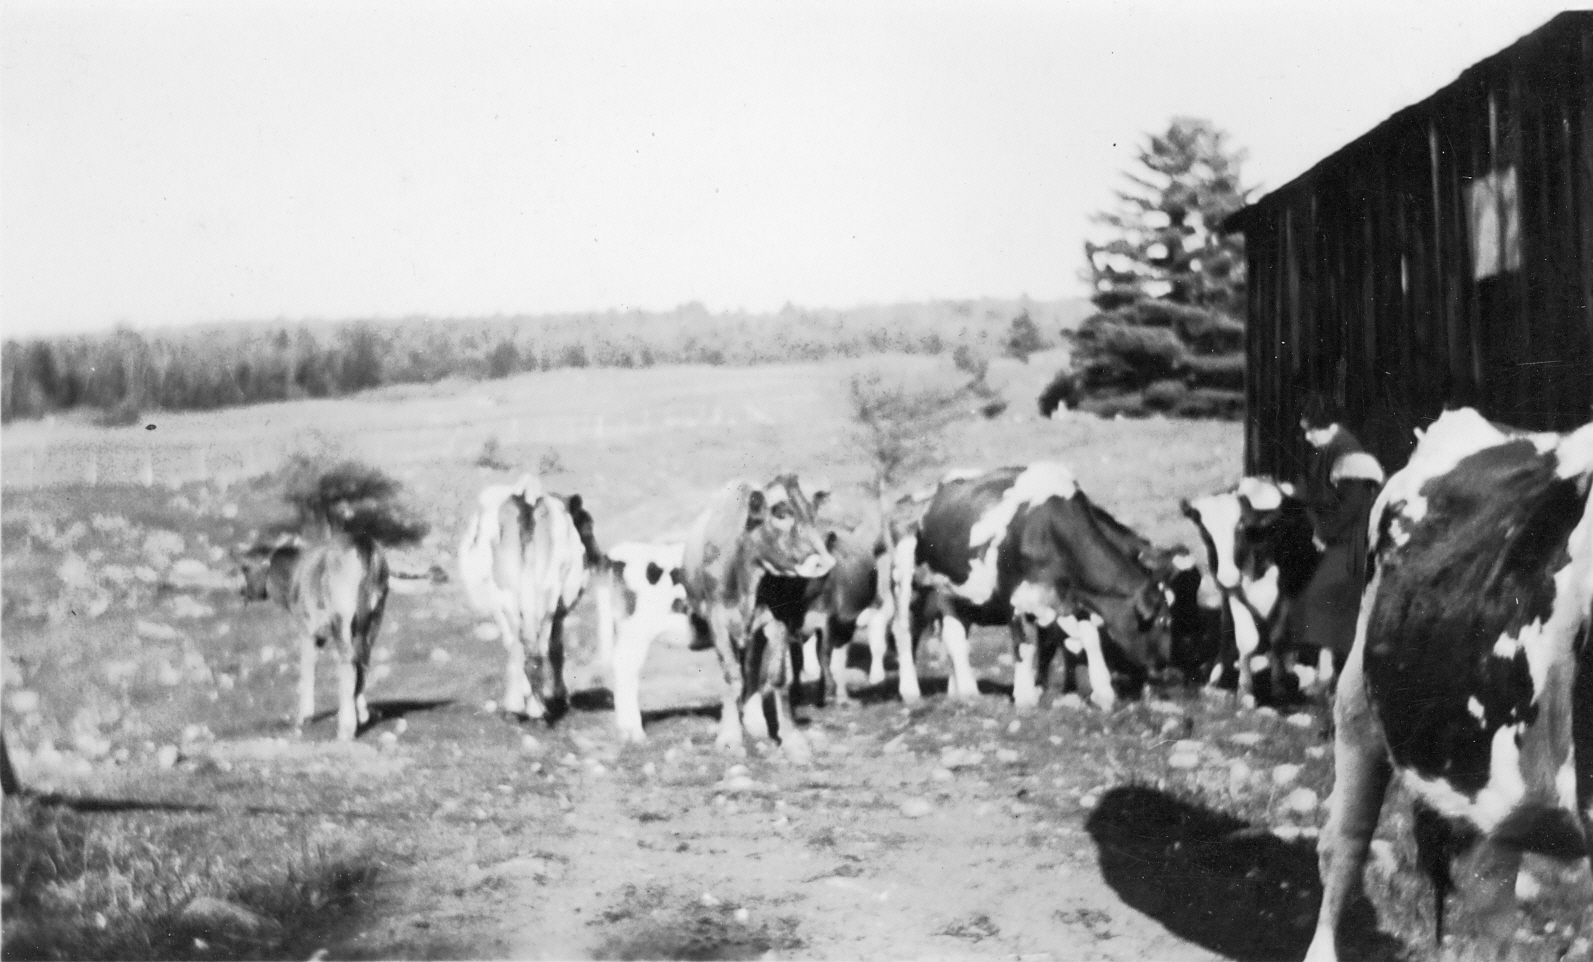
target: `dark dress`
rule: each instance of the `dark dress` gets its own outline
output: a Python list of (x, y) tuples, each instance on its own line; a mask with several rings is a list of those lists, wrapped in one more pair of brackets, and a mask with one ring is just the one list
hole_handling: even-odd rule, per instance
[[(1380, 480), (1364, 477), (1374, 462), (1355, 437), (1342, 427), (1328, 444), (1313, 453), (1305, 483), (1305, 498), (1316, 538), (1325, 545), (1323, 556), (1297, 607), (1294, 637), (1296, 643), (1333, 651), (1341, 663), (1353, 644), (1361, 595), (1366, 579), (1367, 525), (1372, 506), (1381, 487)], [(1348, 468), (1351, 476), (1334, 478)], [(1346, 463), (1346, 456), (1356, 456)]]

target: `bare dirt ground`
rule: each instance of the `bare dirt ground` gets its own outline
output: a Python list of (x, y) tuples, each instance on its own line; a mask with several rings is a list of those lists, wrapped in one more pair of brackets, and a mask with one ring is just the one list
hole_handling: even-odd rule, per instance
[[(800, 768), (764, 743), (733, 759), (713, 749), (714, 656), (655, 646), (641, 685), (649, 742), (633, 747), (616, 741), (603, 673), (587, 661), (585, 622), (572, 624), (574, 710), (553, 729), (501, 716), (502, 645), (483, 636), (457, 585), (410, 582), (391, 598), (369, 690), (375, 717), (353, 745), (335, 744), (330, 713), (296, 736), (286, 726), (297, 672), (286, 613), (239, 599), (225, 555), (283, 509), (273, 477), (226, 477), (214, 465), (275, 460), (306, 445), (368, 460), (400, 476), (436, 534), (403, 565), (449, 567), (466, 510), (482, 486), (513, 475), (475, 464), (488, 439), (517, 470), (541, 469), (553, 491), (586, 495), (604, 544), (677, 532), (726, 479), (795, 468), (835, 483), (838, 517), (859, 516), (865, 467), (846, 446), (845, 378), (868, 363), (554, 373), (480, 385), (452, 384), (161, 419), (157, 431), (24, 424), (5, 430), (3, 728), (21, 776), (44, 800), (6, 804), (0, 933), (4, 958), (352, 958), (817, 958), (1288, 959), (1304, 955), (1319, 895), (1314, 842), (1333, 779), (1321, 705), (1247, 711), (1182, 690), (1152, 692), (1110, 714), (1068, 704), (1015, 714), (1005, 631), (973, 634), (984, 696), (967, 705), (948, 700), (934, 642), (921, 655), (927, 698), (908, 707), (852, 670), (859, 706), (797, 709), (816, 758)], [(1176, 501), (1230, 484), (1239, 475), (1240, 427), (1225, 423), (1038, 421), (1024, 410), (1054, 367), (998, 362), (991, 376), (1015, 406), (998, 421), (969, 420), (946, 438), (955, 467), (1064, 459), (1097, 500), (1160, 543), (1193, 540)], [(1402, 802), (1392, 801), (1342, 947), (1347, 957), (1433, 960), (1428, 889), (1415, 865)], [(1593, 925), (1585, 863), (1563, 871), (1539, 865), (1542, 887), (1523, 904), (1518, 958), (1589, 960)], [(107, 479), (114, 463), (211, 472), (203, 482), (12, 485), (14, 465), (79, 457), (94, 450)], [(207, 897), (247, 911), (222, 921), (194, 918), (193, 905)], [(892, 370), (944, 377), (949, 362), (900, 358)], [(332, 670), (323, 657), (317, 703), (332, 708)], [(194, 465), (195, 444), (218, 453)]]

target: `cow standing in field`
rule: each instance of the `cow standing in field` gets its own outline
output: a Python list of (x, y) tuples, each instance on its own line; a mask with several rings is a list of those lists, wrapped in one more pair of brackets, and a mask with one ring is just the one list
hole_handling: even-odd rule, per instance
[(662, 545), (627, 542), (607, 551), (605, 576), (612, 581), (613, 610), (606, 615), (612, 619), (614, 643), (612, 669), (616, 727), (627, 741), (645, 741), (639, 704), (639, 678), (652, 642), (663, 639), (697, 650), (707, 647), (693, 630), (687, 615), (689, 610), (684, 587), (684, 545)]
[[(805, 601), (805, 619), (801, 634), (817, 638), (815, 648), (821, 674), (821, 686), (817, 704), (822, 705), (831, 699), (843, 704), (851, 700), (844, 681), (848, 650), (859, 628), (865, 628), (870, 655), (869, 684), (884, 682), (884, 665), (890, 623), (895, 613), (891, 585), (891, 560), (886, 540), (832, 531), (826, 536), (826, 546), (836, 563), (824, 578), (811, 580)], [(800, 678), (802, 670), (798, 646), (793, 646), (793, 678)]]
[(369, 717), (364, 691), (368, 664), (384, 612), (389, 586), (388, 564), (381, 546), (369, 537), (334, 533), (326, 539), (308, 542), (294, 535), (269, 546), (256, 546), (239, 558), (244, 576), (243, 596), (247, 600), (274, 599), (289, 611), (302, 630), (296, 722), (300, 727), (313, 716), (315, 704), (315, 665), (318, 648), (329, 643), (337, 656), (337, 738), (350, 741)]
[[(1259, 654), (1266, 653), (1273, 697), (1281, 695), (1283, 679), (1299, 650), (1293, 617), (1322, 557), (1322, 549), (1314, 542), (1311, 521), (1293, 486), (1258, 477), (1247, 477), (1233, 490), (1203, 496), (1181, 504), (1183, 513), (1195, 524), (1207, 552), (1208, 564), (1222, 597), (1223, 644), (1207, 681), (1214, 688), (1236, 673), (1236, 695), (1247, 704), (1255, 703), (1254, 662)], [(1333, 675), (1332, 649), (1322, 649), (1316, 676), (1324, 683)]]
[[(525, 475), (514, 485), (488, 487), (479, 497), (477, 510), (459, 547), (460, 575), (473, 606), (494, 618), (506, 651), (504, 710), (512, 714), (553, 721), (567, 708), (568, 695), (563, 676), (565, 619), (585, 591), (591, 572), (603, 564), (595, 539), (592, 519), (578, 494), (565, 498), (547, 493), (533, 475)], [(598, 617), (599, 658), (606, 660), (612, 655), (611, 619)]]
[(782, 746), (791, 758), (804, 761), (809, 755), (807, 745), (791, 719), (786, 688), (790, 677), (790, 638), (800, 632), (809, 580), (825, 577), (835, 564), (815, 519), (817, 505), (804, 494), (795, 475), (782, 475), (761, 489), (739, 480), (724, 487), (695, 523), (687, 539), (683, 559), (686, 595), (696, 629), (709, 639), (719, 659), (725, 685), (717, 744), (725, 748), (740, 749), (743, 739), (743, 712), (748, 730), (758, 735), (767, 731), (762, 707), (772, 698)]
[[(896, 549), (897, 642), (900, 654), (914, 635), (912, 594), (915, 588), (926, 593), (928, 619), (940, 619), (942, 640), (952, 661), (951, 695), (965, 699), (977, 698), (978, 688), (969, 660), (967, 625), (1009, 625), (1015, 647), (1014, 702), (1021, 708), (1035, 707), (1059, 643), (1080, 650), (1086, 661), (1095, 703), (1105, 709), (1116, 703), (1102, 631), (1113, 644), (1112, 657), (1138, 673), (1159, 667), (1167, 661), (1169, 643), (1168, 605), (1164, 590), (1140, 561), (1103, 533), (1096, 510), (1079, 489), (1070, 471), (1060, 464), (1043, 462), (1024, 468), (1004, 468), (974, 476), (950, 475), (937, 489), (914, 535), (905, 537)], [(919, 694), (912, 657), (901, 653), (904, 699), (913, 700)], [(1036, 626), (1037, 642), (1029, 641), (1028, 625)]]
[[(1329, 821), (1318, 844), (1323, 895), (1309, 961), (1336, 959), (1335, 933), (1341, 913), (1361, 873), (1390, 780), (1396, 773), (1415, 800), (1418, 862), (1430, 872), (1435, 894), (1436, 939), (1444, 940), (1444, 901), (1453, 883), (1463, 884), (1465, 901), (1456, 914), (1474, 953), (1482, 942), (1489, 952), (1505, 950), (1515, 931), (1512, 890), (1523, 850), (1571, 860), (1593, 855), (1593, 651), (1588, 636), (1593, 593), (1593, 519), (1587, 494), (1593, 473), (1593, 424), (1570, 435), (1508, 435), (1469, 409), (1445, 412), (1422, 437), (1407, 466), (1391, 478), (1373, 507), (1369, 536), (1373, 546), (1372, 569), (1334, 707), (1336, 782)], [(1454, 851), (1463, 851), (1461, 871), (1449, 875)]]

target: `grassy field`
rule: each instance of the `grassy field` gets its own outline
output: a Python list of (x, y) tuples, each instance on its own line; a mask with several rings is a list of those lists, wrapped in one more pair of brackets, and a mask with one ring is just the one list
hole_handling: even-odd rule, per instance
[[(805, 770), (759, 749), (744, 762), (755, 787), (739, 786), (711, 746), (713, 656), (656, 648), (643, 679), (646, 746), (617, 743), (582, 609), (574, 622), (576, 711), (556, 729), (512, 723), (487, 708), (501, 690), (501, 645), (484, 640), (454, 583), (394, 594), (375, 656), (372, 724), (352, 746), (333, 742), (331, 671), (318, 674), (321, 715), (298, 740), (287, 727), (295, 673), (285, 613), (243, 603), (230, 583), (227, 550), (283, 514), (276, 468), (294, 452), (359, 457), (396, 474), (435, 533), (398, 563), (449, 568), (465, 514), (483, 484), (539, 469), (551, 490), (584, 495), (603, 542), (676, 537), (725, 480), (792, 470), (832, 483), (838, 520), (865, 517), (867, 468), (848, 440), (847, 378), (874, 369), (904, 380), (958, 379), (947, 359), (899, 356), (824, 364), (555, 371), (489, 382), (390, 388), (339, 401), (304, 401), (154, 419), (155, 429), (104, 429), (73, 421), (10, 425), (0, 435), (3, 460), (4, 731), (23, 779), (46, 797), (4, 805), (4, 957), (121, 958), (392, 957), (652, 958), (963, 957), (1047, 952), (1056, 958), (1284, 958), (1303, 954), (1316, 902), (1314, 836), (1332, 780), (1322, 709), (1244, 711), (1175, 690), (1109, 715), (1059, 705), (1019, 720), (1006, 699), (1012, 667), (1003, 632), (976, 632), (976, 666), (990, 695), (971, 707), (947, 702), (938, 650), (926, 654), (929, 698), (907, 711), (886, 691), (864, 691), (861, 707), (799, 710), (819, 757)], [(993, 363), (989, 379), (1012, 403), (996, 420), (972, 416), (947, 431), (944, 464), (912, 480), (924, 484), (945, 468), (1064, 459), (1094, 498), (1162, 544), (1193, 541), (1176, 501), (1235, 481), (1241, 464), (1240, 426), (1214, 422), (1038, 420), (1032, 401), (1061, 359)], [(1436, 958), (1400, 804), (1392, 806), (1366, 904), (1356, 910), (1350, 949), (1361, 957)], [(1588, 958), (1586, 868), (1547, 883), (1524, 917), (1519, 958)], [(54, 467), (92, 458), (97, 483), (56, 483)], [(929, 801), (927, 818), (902, 816), (908, 799)], [(489, 440), (506, 468), (477, 466)]]

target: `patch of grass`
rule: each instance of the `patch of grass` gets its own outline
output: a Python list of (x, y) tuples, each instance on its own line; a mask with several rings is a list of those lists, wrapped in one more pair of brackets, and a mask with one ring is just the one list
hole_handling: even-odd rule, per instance
[[(293, 844), (288, 839), (299, 833), (282, 824), (242, 833), (224, 817), (210, 814), (150, 812), (77, 812), (67, 805), (24, 798), (6, 800), (3, 814), (4, 882), (8, 890), (2, 950), (6, 959), (254, 959), (309, 954), (330, 929), (342, 925), (376, 874), (372, 863), (356, 850)], [(201, 896), (224, 901), (234, 914), (226, 917), (197, 918), (183, 911)]]
[(597, 958), (621, 960), (656, 959), (681, 960), (728, 960), (757, 958), (772, 950), (787, 951), (800, 948), (805, 944), (797, 934), (797, 921), (791, 917), (756, 918), (749, 907), (743, 917), (738, 917), (738, 904), (727, 902), (705, 905), (700, 899), (677, 892), (663, 885), (654, 884), (643, 887), (627, 885), (619, 902), (601, 911), (591, 925), (603, 925), (609, 929), (595, 954)]

